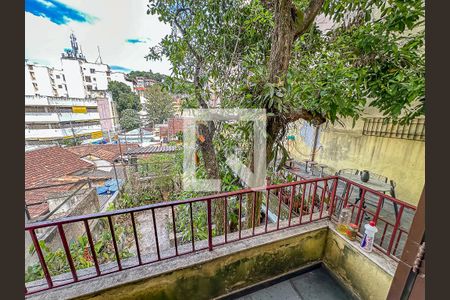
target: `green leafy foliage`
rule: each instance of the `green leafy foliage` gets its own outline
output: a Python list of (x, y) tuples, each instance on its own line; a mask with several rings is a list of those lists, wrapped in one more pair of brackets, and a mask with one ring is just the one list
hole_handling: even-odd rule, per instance
[[(41, 239), (39, 243), (41, 249), (48, 269), (51, 276), (54, 276), (70, 272), (70, 268), (66, 256), (64, 249), (60, 248), (53, 250)], [(70, 243), (69, 247), (75, 269), (79, 270), (86, 268), (93, 267), (94, 264), (87, 237), (83, 234), (74, 241)], [(115, 256), (112, 244), (112, 237), (109, 231), (103, 231), (94, 245), (94, 247), (99, 264), (107, 263), (114, 260)], [(126, 227), (120, 224), (114, 224), (116, 239), (119, 244), (121, 258), (128, 258), (132, 256), (127, 246), (121, 242), (125, 234), (130, 233)], [(44, 278), (44, 272), (39, 262), (27, 267), (25, 274), (25, 282), (33, 281)], [(29, 249), (29, 254), (34, 255), (36, 250), (32, 244)]]
[(142, 108), (140, 103), (139, 96), (132, 91), (129, 86), (121, 82), (113, 81), (108, 82), (108, 90), (111, 92), (112, 98), (116, 105), (117, 110), (120, 117), (123, 111), (129, 109), (138, 111)]
[[(333, 52), (333, 59), (344, 62), (347, 70), (343, 73), (354, 79), (346, 84), (351, 90), (355, 91), (355, 96), (346, 98), (361, 105), (366, 103), (358, 99), (367, 99), (368, 105), (378, 108), (386, 117), (404, 123), (410, 122), (413, 118), (425, 114), (425, 93), (424, 20), (424, 0), (403, 1), (399, 0), (383, 1), (343, 1), (327, 0), (324, 6), (324, 12), (334, 20), (344, 24), (323, 39), (325, 47), (320, 48), (321, 53)], [(326, 57), (322, 57), (315, 62), (321, 67), (333, 63)], [(355, 16), (345, 23), (344, 16), (351, 12)], [(336, 91), (343, 85), (339, 79), (338, 86), (332, 90)], [(357, 117), (360, 113), (349, 112)]]
[(162, 123), (174, 115), (173, 106), (173, 96), (163, 89), (161, 85), (155, 84), (146, 88), (144, 92), (144, 96), (147, 100), (145, 107), (147, 114), (148, 121), (154, 124), (158, 124)]
[(121, 116), (119, 120), (120, 125), (124, 130), (128, 131), (139, 128), (141, 123), (140, 118), (137, 111), (132, 109), (126, 109), (121, 112)]
[[(174, 67), (173, 77), (185, 83), (190, 81), (197, 67), (201, 66), (202, 97), (210, 99), (212, 93), (221, 97), (221, 107), (266, 108), (270, 117), (293, 114), (302, 109), (325, 117), (327, 121), (336, 122), (343, 118), (351, 118), (355, 121), (360, 117), (367, 106), (374, 106), (387, 117), (405, 123), (425, 112), (424, 79), (424, 40), (423, 27), (424, 1), (418, 0), (407, 1), (399, 0), (382, 1), (354, 0), (326, 0), (321, 11), (335, 21), (337, 25), (327, 33), (323, 33), (313, 26), (295, 41), (288, 71), (284, 82), (275, 84), (268, 82), (268, 59), (271, 47), (271, 34), (274, 24), (272, 11), (265, 8), (260, 1), (201, 1), (187, 2), (150, 0), (148, 13), (158, 15), (161, 20), (171, 25), (173, 30), (157, 47), (152, 48), (148, 58), (157, 59), (166, 55)], [(198, 108), (194, 88), (186, 88), (187, 93), (192, 96), (184, 105)], [(275, 136), (273, 148), (282, 148), (280, 141), (286, 131), (282, 130), (280, 136)], [(310, 1), (294, 1), (297, 10), (304, 10)], [(201, 54), (200, 65), (194, 63), (199, 60), (196, 55)], [(285, 128), (289, 121), (283, 120)]]

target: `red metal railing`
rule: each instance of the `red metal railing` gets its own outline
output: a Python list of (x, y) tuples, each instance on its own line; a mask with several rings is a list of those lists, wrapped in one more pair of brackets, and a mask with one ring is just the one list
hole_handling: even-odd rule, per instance
[[(402, 234), (406, 237), (408, 229), (402, 226), (401, 219), (405, 209), (416, 210), (413, 206), (338, 176), (324, 177), (256, 188), (223, 193), (186, 200), (167, 202), (113, 211), (66, 218), (59, 220), (27, 224), (24, 230), (30, 234), (45, 280), (33, 285), (36, 281), (28, 283), (25, 288), (25, 293), (30, 294), (117, 272), (139, 266), (207, 249), (211, 251), (217, 246), (252, 237), (324, 219), (336, 220), (342, 206), (349, 205), (353, 210), (352, 215), (361, 228), (365, 216), (369, 215), (377, 222), (385, 222), (382, 238), (376, 240), (376, 247), (391, 257), (395, 257)], [(70, 278), (58, 279), (59, 274), (51, 275), (35, 231), (56, 226), (71, 274)], [(92, 259), (93, 267), (76, 270), (63, 225), (83, 223)], [(106, 217), (112, 241), (116, 267), (113, 271), (105, 270), (98, 260), (92, 230), (88, 223)], [(114, 229), (113, 218), (128, 216), (131, 220), (133, 237), (136, 251), (137, 263), (131, 264), (131, 259), (122, 259), (119, 254), (118, 243)], [(136, 219), (136, 213), (151, 212), (153, 227), (152, 243), (157, 255), (147, 255), (141, 251)], [(168, 209), (172, 216), (170, 220), (174, 238), (173, 245), (166, 249), (161, 249), (161, 242), (158, 235), (157, 224), (164, 220), (158, 220), (155, 211)], [(177, 220), (177, 211), (184, 205), (189, 205), (189, 226), (192, 240), (184, 244), (177, 239), (177, 225), (184, 220)], [(206, 210), (207, 239), (198, 239), (195, 235), (195, 218), (193, 206), (200, 202)], [(383, 202), (390, 202), (397, 204), (400, 209), (394, 221), (390, 222), (385, 215), (381, 215)], [(352, 203), (348, 190), (350, 186), (362, 189), (363, 198), (358, 204)], [(223, 203), (223, 216), (218, 216), (215, 207)], [(364, 206), (365, 202), (375, 204), (376, 210)], [(257, 201), (262, 203), (261, 213), (256, 211)], [(230, 221), (237, 214), (237, 224)], [(164, 255), (170, 251), (174, 250), (173, 255)], [(196, 210), (197, 215), (206, 212)], [(230, 207), (230, 202), (236, 203), (234, 207)], [(374, 195), (378, 200), (372, 203)], [(152, 226), (146, 223), (141, 226)], [(262, 221), (260, 215), (265, 214)], [(222, 226), (222, 232), (217, 231)], [(383, 243), (388, 239), (390, 243)], [(343, 191), (343, 196), (338, 195)], [(145, 257), (151, 258), (145, 261)], [(237, 210), (236, 214), (231, 213)], [(387, 230), (391, 226), (391, 231)]]
[[(342, 195), (336, 195), (335, 201), (340, 203), (334, 207), (334, 211), (331, 216), (331, 220), (336, 222), (338, 218), (338, 213), (342, 207), (348, 206), (351, 210), (352, 222), (358, 225), (358, 236), (361, 237), (364, 231), (363, 223), (367, 223), (371, 220), (375, 221), (379, 231), (376, 237), (374, 246), (383, 253), (398, 261), (402, 251), (399, 250), (400, 242), (405, 241), (416, 209), (415, 206), (392, 197), (388, 195), (372, 189), (343, 177), (338, 176), (338, 184), (344, 185)], [(353, 202), (349, 198), (353, 187), (360, 190), (359, 196), (360, 200)], [(383, 209), (386, 204), (393, 207)], [(371, 205), (374, 209), (369, 209)]]

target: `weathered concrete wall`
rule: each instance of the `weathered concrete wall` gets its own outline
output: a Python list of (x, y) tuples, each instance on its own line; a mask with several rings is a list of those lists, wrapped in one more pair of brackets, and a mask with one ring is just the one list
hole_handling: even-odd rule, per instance
[[(77, 201), (68, 213), (66, 217), (75, 216), (98, 212), (100, 207), (99, 200), (95, 188), (92, 188), (84, 194), (75, 196), (77, 197)], [(39, 240), (43, 239), (50, 248), (54, 250), (63, 246), (56, 227), (55, 225), (43, 233), (44, 238), (38, 233)], [(66, 235), (66, 238), (69, 243), (86, 232), (82, 221), (75, 223), (64, 225), (64, 231)], [(25, 268), (39, 261), (36, 254), (31, 256), (28, 251), (32, 243), (31, 239), (28, 233), (25, 233)]]
[(364, 300), (385, 300), (387, 296), (392, 280), (393, 276), (385, 271), (359, 251), (353, 247), (345, 240), (333, 231), (329, 229), (323, 261), (332, 271), (336, 275), (348, 286)]
[(273, 277), (293, 270), (314, 262), (321, 260), (325, 246), (328, 228), (323, 228), (308, 232), (298, 236), (242, 251), (230, 256), (221, 257), (196, 266), (167, 273), (131, 284), (110, 289), (95, 295), (84, 297), (79, 299), (210, 299)]
[[(321, 131), (317, 148), (322, 147), (316, 154), (315, 160), (320, 163), (326, 164), (334, 171), (345, 168), (364, 169), (386, 176), (397, 183), (396, 192), (396, 197), (409, 203), (416, 205), (419, 199), (424, 185), (425, 175), (425, 142), (403, 139), (368, 136), (362, 135), (363, 121), (358, 121), (355, 127), (351, 128), (351, 122), (346, 122), (344, 127), (337, 125)], [(311, 158), (314, 130), (308, 130), (308, 125), (304, 125), (301, 129), (295, 132), (296, 140), (288, 146), (294, 159), (302, 160)]]

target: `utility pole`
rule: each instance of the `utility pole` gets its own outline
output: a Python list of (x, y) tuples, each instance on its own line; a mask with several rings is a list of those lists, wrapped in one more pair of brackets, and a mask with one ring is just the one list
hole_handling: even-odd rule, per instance
[(73, 137), (74, 141), (75, 141), (75, 145), (78, 145), (78, 143), (75, 132), (73, 126), (72, 121), (69, 121)]

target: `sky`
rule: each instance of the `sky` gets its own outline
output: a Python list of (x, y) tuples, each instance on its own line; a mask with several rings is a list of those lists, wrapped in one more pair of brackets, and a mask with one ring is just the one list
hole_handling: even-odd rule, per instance
[(158, 44), (165, 35), (170, 33), (169, 25), (160, 22), (157, 16), (146, 15), (148, 0), (25, 0), (25, 58), (32, 62), (57, 68), (61, 68), (60, 56), (64, 49), (70, 48), (70, 41), (69, 36), (71, 32), (75, 34), (85, 56), (89, 62), (94, 62), (98, 56), (97, 46), (99, 46), (103, 63), (108, 64), (114, 70), (125, 72), (133, 70), (146, 71), (150, 70), (169, 75), (171, 64), (165, 59), (161, 61), (146, 61), (145, 56), (149, 51), (149, 47)]

